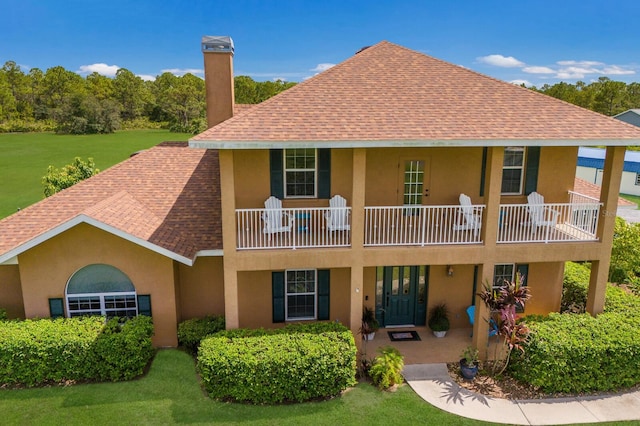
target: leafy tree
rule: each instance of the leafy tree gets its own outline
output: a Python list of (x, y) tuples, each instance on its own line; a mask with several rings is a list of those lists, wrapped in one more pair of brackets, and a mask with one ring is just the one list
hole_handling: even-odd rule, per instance
[(44, 196), (48, 197), (98, 173), (99, 169), (95, 168), (95, 164), (92, 158), (88, 158), (85, 162), (79, 157), (75, 157), (73, 163), (63, 166), (60, 170), (51, 165), (47, 168), (47, 174), (41, 179), (44, 186)]
[(628, 109), (627, 104), (626, 84), (623, 82), (613, 81), (606, 77), (600, 77), (597, 82), (593, 83), (595, 93), (594, 100), (593, 110), (609, 116), (611, 116), (624, 111)]
[(152, 102), (151, 94), (148, 90), (142, 79), (126, 69), (120, 68), (116, 73), (113, 83), (115, 98), (120, 104), (122, 109), (121, 116), (123, 120), (131, 120), (141, 117), (145, 109), (146, 104)]
[(614, 234), (609, 272), (609, 281), (617, 283), (628, 283), (633, 281), (640, 276), (640, 224), (627, 223), (624, 219), (617, 217), (614, 229)]

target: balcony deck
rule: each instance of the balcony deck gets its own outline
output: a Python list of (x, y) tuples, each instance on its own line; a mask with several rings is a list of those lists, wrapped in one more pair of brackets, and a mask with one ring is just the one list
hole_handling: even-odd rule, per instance
[[(483, 244), (481, 224), (485, 206), (481, 205), (469, 206), (465, 216), (460, 205), (440, 206), (385, 206), (365, 207), (364, 218), (364, 247), (456, 245)], [(263, 209), (240, 209), (236, 211), (237, 235), (237, 250), (262, 249), (284, 249), (346, 247), (352, 246), (350, 225), (341, 230), (331, 230), (328, 224), (328, 217), (340, 208), (284, 208), (278, 211)], [(572, 193), (571, 202), (535, 205), (527, 204), (505, 204), (500, 206), (497, 240), (498, 244), (521, 243), (545, 243), (579, 241), (597, 241), (596, 230), (601, 206), (598, 200)], [(280, 223), (269, 230), (265, 225), (265, 218), (272, 217), (275, 212), (281, 218)], [(543, 222), (535, 218), (537, 209), (544, 211), (547, 216)], [(350, 218), (351, 208), (346, 206), (340, 213)], [(469, 223), (469, 211), (473, 211), (476, 223)]]

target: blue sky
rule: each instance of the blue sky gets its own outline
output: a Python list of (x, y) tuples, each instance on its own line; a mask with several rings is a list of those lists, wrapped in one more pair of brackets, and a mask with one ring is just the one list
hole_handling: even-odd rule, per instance
[(203, 65), (200, 42), (202, 35), (230, 35), (235, 43), (234, 71), (236, 75), (248, 75), (259, 81), (278, 79), (301, 81), (351, 56), (362, 47), (386, 40), (503, 80), (540, 86), (560, 82), (593, 81), (602, 76), (625, 82), (640, 81), (640, 0), (622, 0), (610, 3), (590, 0), (529, 1), (525, 0), (422, 0), (363, 1), (347, 0), (300, 0), (296, 1), (254, 0), (157, 0), (100, 1), (86, 0), (0, 0), (0, 64), (12, 59), (26, 70), (35, 67), (43, 70), (59, 65), (83, 75), (96, 71), (110, 76), (121, 66), (146, 79), (151, 79), (165, 71), (181, 74), (188, 71), (201, 76)]

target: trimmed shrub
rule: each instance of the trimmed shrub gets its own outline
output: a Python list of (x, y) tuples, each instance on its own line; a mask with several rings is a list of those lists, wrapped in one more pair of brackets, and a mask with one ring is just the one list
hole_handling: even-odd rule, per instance
[(514, 378), (538, 387), (547, 392), (558, 393), (574, 393), (596, 391), (607, 391), (632, 386), (640, 382), (640, 342), (637, 338), (637, 331), (640, 327), (640, 312), (633, 313), (604, 313), (595, 318), (587, 314), (551, 314), (545, 318), (526, 318), (527, 324), (532, 331), (524, 355), (516, 351), (510, 370)]
[(0, 383), (13, 385), (18, 384), (33, 386), (50, 382), (60, 382), (66, 380), (80, 380), (88, 378), (90, 366), (87, 362), (87, 354), (91, 352), (92, 345), (104, 326), (104, 319), (99, 317), (46, 320), (4, 321), (0, 325)]
[(151, 340), (153, 333), (153, 326), (151, 317), (145, 316), (139, 316), (128, 320), (120, 325), (118, 318), (110, 319), (95, 341), (89, 358), (91, 363), (90, 378), (103, 381), (107, 380), (114, 381), (129, 380), (143, 374), (145, 368), (155, 353)]
[(8, 318), (7, 314), (6, 309), (0, 308), (0, 320), (7, 320)]
[(80, 317), (76, 318), (45, 319), (18, 321), (3, 321), (0, 325), (0, 384), (35, 386), (55, 382), (95, 380), (122, 380), (131, 378), (141, 374), (154, 353), (151, 345), (152, 325), (150, 317), (137, 317), (120, 326), (117, 319), (110, 320), (106, 325), (103, 317)]
[(205, 388), (213, 399), (241, 401), (259, 404), (269, 403), (298, 402), (334, 396), (355, 383), (356, 363), (356, 348), (353, 336), (346, 327), (333, 323), (319, 323), (304, 325), (296, 325), (274, 330), (230, 330), (221, 332), (202, 341), (198, 354), (198, 366)]
[(179, 344), (192, 354), (196, 356), (201, 340), (210, 335), (225, 329), (225, 318), (222, 316), (207, 316), (203, 318), (196, 318), (187, 320), (180, 323), (178, 327), (178, 340)]

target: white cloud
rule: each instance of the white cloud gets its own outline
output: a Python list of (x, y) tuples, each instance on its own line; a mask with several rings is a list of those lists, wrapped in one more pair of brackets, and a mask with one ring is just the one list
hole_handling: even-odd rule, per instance
[(310, 70), (318, 73), (321, 72), (325, 71), (331, 68), (337, 64), (329, 63), (320, 63), (314, 68)]
[(140, 77), (142, 80), (147, 81), (155, 81), (156, 77), (156, 76), (144, 74), (137, 74), (137, 77)]
[(87, 75), (96, 72), (99, 74), (109, 77), (115, 77), (116, 73), (120, 68), (119, 66), (115, 65), (109, 65), (102, 63), (98, 63), (94, 64), (86, 65), (81, 65), (76, 73), (83, 75)]
[(612, 65), (610, 66), (606, 66), (603, 70), (604, 74), (613, 75), (628, 75), (635, 74), (635, 71), (627, 69), (625, 69), (616, 65)]
[(510, 83), (520, 86), (524, 84), (526, 87), (530, 87), (534, 85), (533, 84), (527, 80), (521, 79), (518, 79), (510, 81)]
[(554, 74), (556, 71), (548, 67), (542, 66), (527, 66), (522, 69), (523, 72), (533, 74)]
[(570, 60), (567, 60), (563, 61), (558, 61), (557, 64), (561, 66), (572, 66), (591, 67), (601, 65), (605, 65), (601, 62), (595, 61), (580, 61)]
[(493, 54), (482, 57), (478, 57), (477, 59), (479, 62), (494, 66), (510, 68), (517, 67), (521, 67), (525, 65), (524, 63), (511, 56), (507, 57), (497, 54)]
[(196, 75), (203, 75), (205, 70), (201, 69), (188, 69), (172, 68), (170, 69), (164, 69), (160, 71), (163, 73), (167, 72), (178, 76), (182, 76), (188, 73)]

